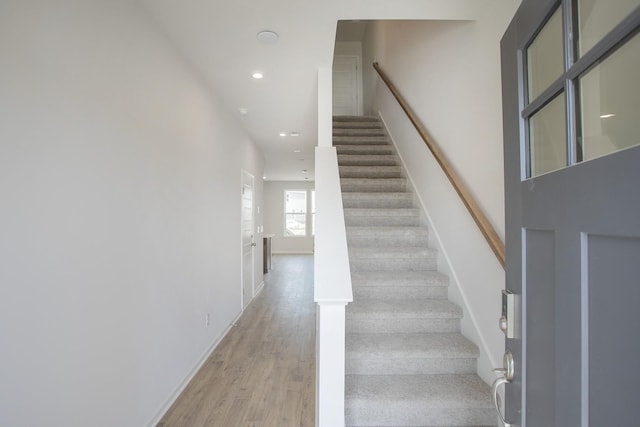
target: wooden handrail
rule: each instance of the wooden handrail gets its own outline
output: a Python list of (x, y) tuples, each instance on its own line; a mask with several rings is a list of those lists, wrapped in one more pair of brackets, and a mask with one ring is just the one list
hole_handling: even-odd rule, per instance
[(467, 208), (503, 268), (505, 267), (505, 249), (504, 244), (491, 224), (468, 189), (455, 171), (452, 166), (433, 139), (429, 134), (412, 109), (386, 74), (381, 68), (377, 62), (373, 62), (373, 66), (401, 106), (431, 152)]

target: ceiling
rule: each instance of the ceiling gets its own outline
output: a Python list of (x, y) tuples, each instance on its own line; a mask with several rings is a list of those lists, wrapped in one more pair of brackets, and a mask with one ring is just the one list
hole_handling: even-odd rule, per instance
[[(475, 19), (485, 5), (502, 0), (214, 0), (139, 0), (164, 31), (170, 40), (221, 101), (236, 115), (238, 121), (265, 155), (265, 175), (267, 180), (314, 180), (313, 154), (317, 139), (317, 68), (331, 66), (336, 35), (336, 24), (340, 20), (405, 19)], [(261, 30), (273, 30), (279, 35), (279, 40), (271, 45), (261, 42), (255, 37)], [(345, 38), (352, 39), (363, 33), (363, 25), (359, 24)], [(250, 76), (255, 70), (264, 73), (264, 79), (256, 80)], [(299, 137), (290, 136), (290, 132), (299, 132)], [(249, 111), (244, 115), (240, 113), (241, 107)], [(280, 133), (289, 134), (283, 138)]]

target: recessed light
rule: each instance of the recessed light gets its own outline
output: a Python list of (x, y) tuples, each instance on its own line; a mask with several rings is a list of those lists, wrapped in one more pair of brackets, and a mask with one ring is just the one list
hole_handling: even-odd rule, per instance
[(302, 151), (300, 150), (295, 150), (292, 152), (296, 153), (300, 153)]
[(263, 176), (263, 180), (266, 180), (268, 178), (265, 176)]
[(613, 117), (616, 115), (614, 114), (603, 114), (605, 115), (600, 115), (600, 118), (604, 118), (602, 119), (607, 118)]
[(257, 72), (257, 71), (251, 74), (254, 79), (262, 79), (264, 76), (265, 75), (261, 72)]
[(282, 137), (284, 137), (288, 135), (285, 133), (282, 133), (278, 134)]
[(256, 36), (258, 40), (264, 43), (269, 44), (271, 44), (276, 43), (279, 37), (277, 33), (273, 31), (269, 30), (266, 30), (259, 32)]
[(243, 115), (247, 115), (248, 113), (248, 109), (246, 108), (240, 108), (238, 109), (240, 114)]
[(290, 133), (290, 136), (294, 137), (298, 137), (300, 135), (299, 132), (295, 131), (294, 131)]

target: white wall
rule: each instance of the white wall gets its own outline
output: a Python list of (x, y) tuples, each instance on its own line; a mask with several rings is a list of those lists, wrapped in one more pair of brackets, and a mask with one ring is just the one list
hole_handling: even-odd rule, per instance
[(284, 236), (284, 190), (303, 190), (314, 189), (315, 182), (311, 181), (264, 181), (264, 202), (265, 206), (264, 219), (264, 235), (273, 234), (272, 245), (272, 253), (313, 253), (314, 241), (312, 236), (307, 237), (299, 236)]
[(369, 65), (376, 59), (403, 94), (468, 186), (500, 235), (504, 236), (503, 170), (499, 41), (519, 3), (514, 0), (496, 0), (478, 21), (383, 21), (372, 23), (367, 32), (363, 44), (365, 95), (365, 111), (381, 115), (387, 126), (425, 207), (433, 229), (432, 242), (441, 249), (440, 268), (451, 276), (450, 298), (465, 308), (462, 331), (482, 349), (477, 372), (488, 382), (495, 377), (489, 370), (500, 365), (505, 339), (496, 325), (500, 312), (500, 292), (504, 285), (504, 272), (452, 187), (395, 100)]
[[(193, 369), (241, 311), (240, 258), (240, 185), (241, 167), (261, 178), (263, 157), (226, 110), (165, 41), (132, 1), (6, 1), (0, 3), (0, 266), (0, 426), (143, 426), (151, 423)], [(257, 202), (262, 204), (261, 183), (257, 179)], [(205, 328), (205, 313), (211, 313), (211, 327)], [(261, 270), (261, 257), (257, 256), (256, 272)]]

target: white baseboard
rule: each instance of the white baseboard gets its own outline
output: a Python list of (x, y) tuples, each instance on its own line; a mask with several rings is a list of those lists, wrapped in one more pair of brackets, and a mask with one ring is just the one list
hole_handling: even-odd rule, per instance
[(307, 255), (311, 255), (315, 252), (311, 251), (276, 251), (278, 252), (274, 251), (271, 253), (274, 255), (301, 255), (305, 254)]
[[(156, 413), (156, 414), (147, 425), (147, 427), (156, 427), (162, 418), (175, 402), (203, 365), (219, 344), (233, 327), (242, 315), (244, 311), (241, 311), (230, 323), (220, 336), (213, 343), (205, 353), (195, 364), (177, 388), (165, 402)], [(264, 286), (264, 282), (262, 282), (260, 290)]]

